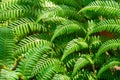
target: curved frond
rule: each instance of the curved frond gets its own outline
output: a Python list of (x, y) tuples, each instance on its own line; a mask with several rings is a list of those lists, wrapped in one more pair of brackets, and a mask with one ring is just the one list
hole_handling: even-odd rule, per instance
[(118, 3), (114, 1), (110, 0), (111, 1), (95, 1), (91, 3), (87, 6), (80, 10), (79, 13), (89, 11), (91, 11), (102, 14), (102, 15), (111, 16), (120, 16), (120, 12), (119, 14), (120, 10), (120, 7)]
[(52, 37), (51, 41), (52, 41), (57, 37), (63, 35), (72, 33), (82, 31), (83, 30), (81, 26), (82, 25), (79, 25), (75, 23), (69, 23), (67, 24), (58, 26), (55, 31)]
[(90, 56), (88, 55), (83, 55), (85, 56), (81, 56), (76, 62), (74, 66), (73, 72), (72, 75), (75, 75), (77, 72), (79, 70), (87, 65), (87, 64), (92, 63), (94, 62), (92, 61)]
[(80, 51), (81, 49), (88, 48), (88, 44), (81, 38), (76, 38), (78, 39), (73, 39), (72, 41), (68, 42), (68, 43), (65, 49), (61, 60), (64, 60), (65, 58), (66, 57), (72, 53), (76, 51)]
[(40, 20), (49, 19), (49, 17), (55, 17), (58, 16), (56, 17), (70, 18), (77, 20), (78, 20), (82, 17), (81, 16), (77, 14), (77, 10), (74, 8), (63, 5), (58, 5), (60, 6), (57, 5), (53, 7), (52, 7), (47, 10), (43, 10), (40, 14), (41, 15), (38, 15), (36, 22), (39, 22)]
[(21, 18), (19, 19), (14, 21), (10, 23), (7, 27), (13, 30), (16, 37), (16, 39), (17, 37), (19, 41), (20, 38), (24, 38), (23, 37), (28, 35), (29, 34), (35, 33), (36, 32), (40, 33), (41, 32), (46, 32), (47, 31), (45, 27), (40, 24), (36, 24), (34, 20), (32, 19), (25, 18)]
[[(19, 64), (16, 70), (17, 71), (21, 73), (23, 74), (21, 75), (23, 75), (27, 78), (33, 77), (32, 74), (32, 73), (34, 70), (34, 68), (41, 57), (44, 57), (42, 55), (46, 53), (49, 53), (51, 50), (51, 48), (47, 46), (42, 46), (42, 47), (30, 49), (25, 55), (25, 57)], [(46, 55), (45, 58), (47, 57)]]
[(37, 37), (30, 37), (32, 36), (28, 37), (22, 40), (16, 47), (16, 52), (15, 50), (16, 55), (19, 55), (24, 53), (28, 51), (29, 49), (42, 46), (46, 46), (44, 45), (51, 47), (53, 46), (53, 44), (46, 40), (35, 38)]
[(118, 39), (113, 40), (115, 39), (111, 40), (109, 40), (103, 43), (98, 50), (98, 52), (96, 54), (96, 58), (100, 56), (101, 54), (110, 49), (118, 48), (120, 45), (120, 40)]
[[(37, 80), (40, 80), (38, 79), (43, 80), (51, 80), (54, 74), (59, 73), (63, 73), (65, 70), (64, 66), (62, 65), (61, 61), (57, 60), (59, 59), (50, 58), (44, 59), (46, 58), (42, 59), (38, 62), (38, 65), (34, 68), (34, 72), (32, 72), (36, 74), (38, 72), (37, 77), (36, 75)], [(36, 71), (37, 69), (37, 72)]]
[(0, 15), (0, 21), (4, 20), (13, 19), (25, 16), (25, 14), (29, 12), (30, 14), (29, 8), (30, 10), (30, 6), (20, 6), (16, 4), (16, 5), (11, 6), (10, 9), (4, 9), (0, 11), (1, 12)]
[(98, 72), (97, 75), (98, 79), (102, 73), (108, 69), (116, 65), (120, 65), (120, 61), (112, 61), (110, 62), (108, 64), (104, 65), (103, 66)]
[(109, 20), (104, 20), (100, 22), (94, 27), (93, 27), (89, 33), (88, 32), (89, 35), (97, 32), (106, 31), (114, 33), (120, 33), (120, 20), (118, 19), (115, 20), (111, 19)]

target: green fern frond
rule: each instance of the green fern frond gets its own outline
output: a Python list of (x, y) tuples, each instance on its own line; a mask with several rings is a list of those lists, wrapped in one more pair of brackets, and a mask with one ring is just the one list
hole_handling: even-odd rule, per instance
[(16, 2), (19, 0), (9, 0), (11, 1), (0, 2), (0, 10), (4, 9), (9, 8), (9, 7), (14, 5), (18, 3)]
[(86, 65), (91, 63), (92, 65), (93, 63), (93, 62), (90, 55), (84, 55), (80, 57), (76, 62), (74, 66), (73, 72), (72, 75), (74, 76), (77, 72), (77, 71), (86, 66)]
[(25, 14), (28, 14), (28, 12), (31, 13), (30, 10), (29, 12), (30, 6), (20, 6), (16, 4), (17, 5), (14, 5), (8, 8), (9, 9), (4, 9), (0, 11), (1, 12), (0, 15), (0, 21), (9, 19), (13, 19), (25, 16), (25, 15), (28, 16)]
[[(30, 49), (25, 55), (25, 57), (19, 64), (16, 70), (16, 71), (21, 73), (23, 75), (28, 79), (28, 78), (33, 77), (32, 73), (34, 70), (34, 68), (39, 61), (40, 58), (44, 56), (42, 55), (48, 53), (51, 51), (51, 48), (46, 46), (42, 46), (42, 47)], [(45, 58), (47, 57), (46, 55)]]
[(36, 24), (34, 20), (32, 19), (25, 18), (21, 18), (19, 19), (14, 21), (10, 23), (7, 27), (13, 30), (15, 35), (16, 35), (17, 40), (18, 40), (24, 37), (24, 36), (28, 36), (26, 35), (30, 34), (37, 32), (39, 33), (42, 32), (46, 32), (47, 30), (45, 27), (40, 24)]
[[(52, 58), (49, 58), (45, 59), (41, 59), (38, 64), (34, 69), (34, 70), (33, 74), (35, 71), (35, 74), (38, 72), (37, 77), (36, 76), (37, 80), (41, 79), (39, 80), (45, 80), (52, 79), (53, 75), (57, 73), (63, 73), (65, 71), (65, 67), (63, 65), (62, 67), (61, 61), (60, 61), (57, 59)], [(37, 72), (36, 71), (37, 69)]]
[(98, 71), (97, 75), (97, 78), (100, 78), (100, 76), (103, 72), (112, 67), (116, 65), (120, 65), (120, 61), (112, 61), (108, 63), (109, 64), (103, 65), (103, 67)]
[(113, 40), (115, 39), (111, 40), (109, 40), (103, 43), (98, 50), (98, 52), (96, 54), (96, 58), (98, 58), (101, 54), (110, 49), (112, 49), (119, 48), (120, 44), (120, 40), (118, 39)]
[(110, 32), (114, 33), (112, 32), (116, 33), (120, 33), (120, 20), (118, 19), (115, 20), (111, 19), (109, 20), (104, 20), (100, 22), (93, 28), (91, 30), (88, 34), (89, 34), (89, 35), (97, 32), (106, 31)]
[(110, 0), (111, 1), (95, 1), (91, 3), (87, 6), (80, 10), (79, 13), (88, 11), (92, 11), (98, 13), (99, 13), (106, 16), (120, 16), (120, 12), (119, 14), (120, 10), (120, 7), (118, 3), (114, 1)]
[(80, 51), (81, 49), (88, 48), (88, 44), (81, 38), (76, 38), (78, 39), (73, 39), (72, 41), (68, 42), (68, 43), (65, 49), (61, 60), (64, 60), (67, 56), (76, 51)]
[(15, 61), (14, 60), (14, 55), (13, 57), (14, 53), (15, 42), (13, 38), (13, 34), (11, 30), (5, 27), (4, 28), (0, 28), (0, 65), (4, 66), (2, 67), (11, 68), (12, 67)]
[(51, 40), (52, 41), (57, 37), (63, 35), (72, 33), (82, 31), (83, 29), (81, 26), (81, 25), (74, 23), (69, 23), (65, 25), (62, 25), (58, 26), (54, 32), (54, 33)]
[(77, 10), (74, 8), (68, 7), (64, 5), (58, 5), (60, 6), (56, 6), (46, 10), (43, 10), (40, 14), (39, 16), (38, 14), (38, 17), (36, 21), (37, 22), (38, 22), (43, 19), (44, 20), (45, 19), (49, 19), (49, 17), (54, 17), (59, 16), (60, 17), (67, 18), (78, 19), (79, 18), (80, 20), (81, 16), (77, 14)]
[(47, 46), (53, 47), (53, 44), (46, 40), (41, 39), (34, 37), (30, 36), (24, 39), (21, 40), (23, 41), (20, 41), (17, 45), (15, 49), (16, 49), (15, 52), (15, 56), (21, 55), (22, 54), (28, 51), (29, 49), (37, 47), (46, 45)]
[(0, 73), (0, 80), (19, 80), (20, 73), (13, 71), (6, 70), (2, 69)]
[(55, 74), (55, 75), (52, 80), (71, 80), (70, 77), (69, 77), (66, 75), (59, 74)]

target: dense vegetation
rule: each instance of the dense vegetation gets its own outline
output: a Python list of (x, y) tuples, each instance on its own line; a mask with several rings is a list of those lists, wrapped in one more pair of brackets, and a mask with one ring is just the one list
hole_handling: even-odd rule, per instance
[(120, 36), (120, 7), (119, 0), (61, 0), (1, 0), (0, 5), (0, 80), (119, 80), (120, 78), (120, 53), (119, 55), (120, 49), (120, 39), (119, 34)]

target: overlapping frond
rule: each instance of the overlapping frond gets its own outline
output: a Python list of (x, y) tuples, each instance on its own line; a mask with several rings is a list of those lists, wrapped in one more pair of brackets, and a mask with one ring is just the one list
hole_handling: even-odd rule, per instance
[(73, 39), (72, 41), (68, 42), (68, 43), (65, 49), (61, 60), (64, 60), (65, 58), (66, 57), (72, 53), (76, 51), (80, 51), (81, 49), (88, 48), (88, 44), (81, 38), (76, 38), (78, 39)]
[(52, 47), (53, 45), (53, 44), (46, 40), (41, 39), (34, 37), (30, 37), (32, 36), (28, 37), (22, 40), (16, 47), (16, 52), (15, 50), (16, 54), (14, 55), (19, 55), (24, 53), (28, 51), (29, 49), (42, 46), (46, 45)]
[(116, 2), (111, 0), (109, 1), (95, 1), (91, 3), (87, 6), (80, 10), (79, 13), (88, 11), (92, 11), (98, 13), (102, 15), (109, 16), (109, 17), (112, 16), (110, 17), (115, 16), (120, 16), (120, 12), (119, 14), (120, 10), (120, 8), (119, 3)]
[[(41, 79), (42, 80), (52, 79), (52, 78), (56, 73), (63, 73), (65, 71), (65, 67), (62, 65), (61, 61), (57, 59), (54, 59), (54, 58), (47, 58), (47, 59), (42, 59), (40, 60), (39, 65), (37, 65), (37, 67), (35, 69), (37, 68), (38, 69), (38, 71), (37, 70), (38, 73), (36, 77), (37, 80)], [(37, 73), (35, 72), (35, 73)], [(39, 72), (38, 71), (39, 71)]]
[(89, 33), (88, 32), (89, 35), (94, 33), (99, 32), (106, 31), (114, 33), (120, 33), (120, 20), (119, 19), (113, 20), (115, 19), (111, 19), (109, 20), (104, 20), (100, 22), (94, 27), (93, 27)]
[(84, 67), (88, 64), (93, 63), (92, 59), (91, 59), (90, 55), (83, 55), (85, 56), (81, 56), (76, 62), (74, 66), (73, 72), (72, 75), (74, 75), (78, 72), (77, 71)]
[[(30, 13), (29, 9), (30, 9), (30, 6), (20, 6), (16, 4), (16, 5), (14, 5), (10, 7), (8, 9), (2, 9), (2, 10), (0, 10), (1, 13), (0, 13), (0, 21), (2, 21), (2, 20), (15, 19), (20, 17), (24, 17), (25, 15), (27, 16), (29, 12)], [(26, 14), (27, 14), (27, 15)]]
[(103, 66), (98, 72), (97, 77), (100, 78), (100, 75), (105, 71), (110, 68), (114, 66), (120, 65), (120, 61), (116, 61), (114, 60), (104, 65)]
[(111, 49), (119, 48), (120, 46), (120, 40), (118, 39), (112, 39), (114, 40), (109, 40), (103, 43), (98, 50), (98, 52), (96, 54), (96, 58), (100, 56), (101, 56), (101, 54), (110, 49)]
[(36, 22), (32, 19), (25, 18), (21, 18), (19, 19), (14, 21), (10, 23), (7, 27), (13, 30), (13, 31), (16, 36), (17, 40), (18, 40), (28, 35), (33, 33), (37, 33), (46, 32), (47, 31), (45, 27), (43, 25), (35, 23)]
[(52, 37), (51, 41), (52, 41), (57, 37), (59, 36), (68, 34), (78, 32), (83, 30), (81, 26), (82, 25), (80, 25), (76, 23), (69, 23), (67, 24), (58, 26), (54, 32), (54, 35)]
[[(36, 65), (39, 61), (40, 58), (44, 56), (43, 55), (50, 52), (51, 50), (51, 48), (47, 46), (42, 46), (42, 47), (30, 49), (25, 55), (25, 57), (19, 64), (16, 71), (22, 73), (22, 75), (23, 75), (27, 78), (25, 79), (32, 77), (33, 77), (32, 73), (34, 70), (35, 72), (37, 68), (34, 68), (34, 67), (39, 65)], [(44, 57), (47, 58), (47, 55)]]

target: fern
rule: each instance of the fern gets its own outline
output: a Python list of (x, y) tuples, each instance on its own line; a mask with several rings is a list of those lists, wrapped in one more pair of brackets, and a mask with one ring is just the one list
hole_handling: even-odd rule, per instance
[(119, 16), (120, 12), (119, 14), (120, 9), (118, 8), (120, 8), (118, 3), (114, 1), (95, 1), (91, 3), (87, 6), (79, 11), (79, 13), (89, 11), (91, 11), (99, 13), (102, 15), (109, 16), (109, 17), (112, 16)]
[(67, 25), (61, 25), (57, 27), (55, 31), (53, 36), (52, 37), (51, 41), (52, 41), (57, 37), (65, 34), (69, 34), (75, 32), (81, 31), (81, 29), (82, 29), (80, 25), (73, 23), (71, 23)]
[(75, 75), (76, 74), (78, 70), (82, 68), (88, 64), (93, 63), (93, 61), (92, 61), (90, 56), (89, 55), (85, 55), (85, 56), (79, 58), (76, 62), (74, 66), (73, 72), (72, 75)]
[(30, 49), (25, 55), (25, 59), (22, 60), (19, 64), (20, 64), (17, 69), (17, 71), (21, 73), (27, 78), (34, 77), (32, 75), (33, 69), (34, 71), (34, 66), (35, 66), (39, 59), (40, 58), (41, 58), (43, 54), (48, 52), (52, 49), (50, 48), (45, 46), (43, 47)]
[(2, 67), (11, 68), (12, 67), (14, 63), (14, 59), (13, 54), (14, 56), (14, 50), (15, 44), (13, 38), (13, 34), (11, 30), (7, 28), (0, 28), (0, 55), (1, 53), (0, 58), (0, 65), (4, 66)]
[(112, 61), (102, 67), (98, 72), (97, 77), (100, 78), (100, 76), (103, 72), (112, 67), (116, 65), (120, 65), (120, 61)]
[(0, 21), (10, 19), (14, 19), (18, 17), (18, 18), (21, 17), (25, 16), (26, 13), (29, 12), (29, 8), (30, 10), (29, 6), (23, 6), (13, 5), (10, 9), (6, 10), (8, 9), (1, 10), (2, 14), (1, 12), (0, 17), (1, 18)]
[(22, 18), (20, 19), (19, 19), (15, 21), (8, 25), (8, 29), (9, 28), (13, 30), (15, 35), (17, 36), (15, 37), (19, 39), (18, 40), (22, 38), (27, 35), (31, 34), (33, 31), (33, 33), (36, 32), (40, 32), (38, 33), (43, 32), (47, 31), (45, 30), (47, 29), (40, 24), (36, 24), (34, 20), (26, 18)]
[(24, 53), (28, 51), (29, 49), (42, 46), (46, 45), (52, 47), (53, 45), (53, 44), (46, 40), (39, 39), (35, 37), (30, 37), (32, 36), (28, 37), (22, 40), (18, 45), (17, 47), (16, 45), (16, 52), (15, 50), (16, 55), (21, 55), (19, 54)]
[[(56, 59), (50, 59), (52, 58), (48, 59), (50, 58), (46, 59), (41, 59), (45, 61), (40, 62), (38, 66), (37, 64), (37, 68), (39, 68), (39, 72), (36, 78), (39, 79), (43, 80), (52, 79), (52, 76), (57, 73), (64, 72), (65, 69), (64, 66), (62, 66), (60, 61)], [(36, 72), (35, 71), (35, 73), (36, 73)]]
[[(115, 68), (110, 68), (116, 66), (114, 65), (120, 66), (119, 59), (120, 56), (119, 51), (120, 42), (119, 37), (120, 30), (119, 28), (120, 22), (119, 18), (120, 16), (120, 8), (118, 0), (107, 1), (107, 0), (102, 1), (100, 0), (94, 1), (96, 0), (0, 0), (0, 80), (98, 80), (110, 80), (108, 79), (115, 80), (119, 80), (120, 71)], [(106, 35), (106, 32), (110, 34), (111, 35)]]
[(21, 74), (17, 72), (13, 71), (10, 71), (2, 69), (0, 75), (1, 73), (0, 78), (2, 80), (18, 80)]
[(111, 20), (104, 20), (100, 22), (93, 28), (92, 29), (88, 34), (90, 35), (91, 34), (98, 32), (105, 31), (117, 33), (120, 33), (120, 29), (119, 24), (120, 26), (120, 20), (118, 19), (119, 20), (115, 19), (117, 20), (109, 19)]
[(88, 47), (88, 44), (85, 42), (84, 42), (82, 38), (77, 38), (79, 39), (74, 39), (68, 43), (65, 49), (61, 60), (65, 60), (63, 59), (72, 53), (76, 51), (80, 51), (80, 50)]
[(112, 39), (114, 40), (109, 40), (102, 44), (99, 49), (97, 53), (96, 54), (96, 58), (100, 56), (101, 56), (101, 54), (110, 49), (114, 49), (120, 46), (119, 42), (120, 44), (120, 40), (118, 39), (116, 40)]

